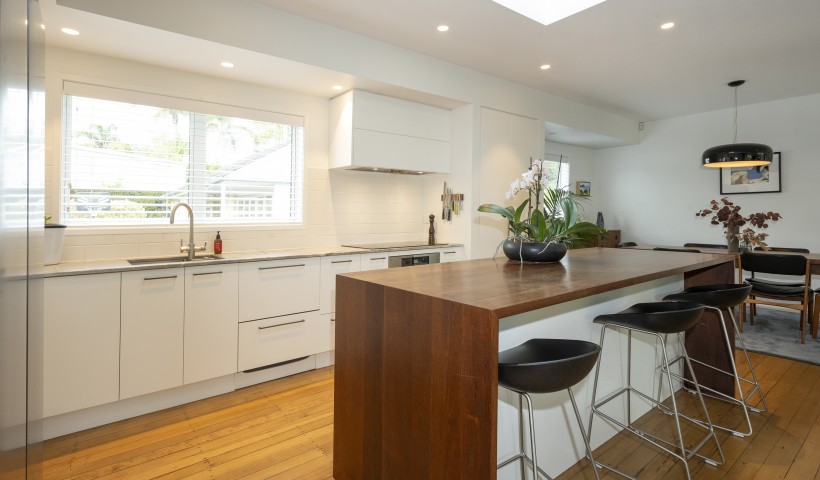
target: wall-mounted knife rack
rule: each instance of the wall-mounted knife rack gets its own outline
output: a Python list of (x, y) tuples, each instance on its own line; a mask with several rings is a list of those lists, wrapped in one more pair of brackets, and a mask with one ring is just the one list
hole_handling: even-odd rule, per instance
[(453, 215), (457, 215), (462, 211), (463, 207), (464, 194), (457, 193), (453, 193), (452, 189), (448, 187), (447, 183), (444, 182), (443, 194), (441, 195), (442, 205), (442, 220), (447, 221), (451, 221)]

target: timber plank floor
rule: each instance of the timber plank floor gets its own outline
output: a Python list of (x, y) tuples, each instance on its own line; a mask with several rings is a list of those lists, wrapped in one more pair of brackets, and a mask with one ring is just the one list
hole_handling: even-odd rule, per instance
[[(249, 387), (231, 393), (50, 440), (43, 444), (43, 478), (47, 480), (76, 479), (289, 479), (321, 480), (332, 479), (333, 371), (331, 367)], [(727, 463), (716, 468), (691, 459), (690, 466), (694, 478), (708, 480), (820, 480), (820, 367), (770, 356), (750, 354), (767, 396), (769, 412), (751, 415), (754, 432), (751, 438), (739, 438), (719, 431), (718, 435)], [(681, 464), (636, 441), (632, 435), (620, 434), (596, 449), (597, 458), (642, 479), (677, 480), (685, 478)], [(709, 401), (710, 415), (724, 425), (740, 425), (743, 419), (738, 410), (722, 402)], [(587, 461), (581, 461), (555, 480), (590, 480), (595, 478)], [(669, 419), (655, 410), (638, 420), (644, 428), (660, 432)], [(692, 395), (682, 393), (677, 396), (685, 408), (692, 407)], [(601, 478), (623, 478), (606, 472)]]

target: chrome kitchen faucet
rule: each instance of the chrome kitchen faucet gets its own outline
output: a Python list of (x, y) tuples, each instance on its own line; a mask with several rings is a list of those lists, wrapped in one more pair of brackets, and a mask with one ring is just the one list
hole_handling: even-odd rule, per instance
[(193, 260), (195, 256), (196, 251), (206, 251), (207, 241), (200, 247), (196, 247), (194, 241), (194, 217), (192, 209), (187, 203), (179, 202), (173, 206), (170, 215), (170, 224), (174, 224), (175, 211), (181, 206), (187, 209), (189, 216), (189, 239), (187, 247), (183, 245), (183, 240), (180, 238), (180, 253), (187, 253), (188, 260)]

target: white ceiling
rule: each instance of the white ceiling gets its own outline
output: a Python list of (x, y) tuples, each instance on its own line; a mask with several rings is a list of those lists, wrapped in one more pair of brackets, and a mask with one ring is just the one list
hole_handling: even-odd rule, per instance
[[(655, 120), (729, 107), (734, 100), (727, 82), (746, 78), (747, 84), (739, 91), (740, 103), (755, 103), (820, 92), (820, 0), (609, 0), (547, 27), (517, 14), (489, 0), (298, 0), (255, 0), (260, 3), (511, 80), (560, 96), (642, 121)], [(452, 28), (446, 34), (437, 33), (434, 26), (444, 22)], [(661, 31), (659, 25), (670, 20), (677, 24), (671, 31)], [(543, 72), (538, 67), (546, 63), (553, 67)]]
[[(748, 80), (738, 93), (740, 105), (820, 93), (820, 0), (610, 0), (546, 27), (488, 0), (253, 0), (262, 4), (536, 88), (552, 94), (641, 121), (648, 121), (732, 107), (733, 95), (726, 83), (736, 79)], [(56, 5), (56, 0), (41, 0), (44, 19), (48, 25), (61, 26), (70, 22), (83, 33), (77, 38), (47, 31), (47, 43), (261, 84), (271, 84), (269, 71), (293, 71), (293, 75), (279, 75), (274, 86), (331, 98), (326, 85), (338, 83), (390, 94), (390, 87), (331, 71), (87, 13)], [(244, 55), (257, 68), (233, 72), (212, 65), (211, 53), (222, 50), (232, 60)], [(660, 23), (673, 20), (677, 27), (668, 31), (659, 30)], [(451, 31), (439, 34), (434, 27), (445, 22)], [(447, 105), (446, 99), (429, 99), (428, 103)], [(208, 52), (207, 61), (200, 62), (197, 52)], [(553, 67), (543, 72), (538, 66), (547, 62)], [(561, 135), (579, 132), (559, 132), (555, 139), (561, 141)], [(583, 140), (565, 142), (583, 144)]]

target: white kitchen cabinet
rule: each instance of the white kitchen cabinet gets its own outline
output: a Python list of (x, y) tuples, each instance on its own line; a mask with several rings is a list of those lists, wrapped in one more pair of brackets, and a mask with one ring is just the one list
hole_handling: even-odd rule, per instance
[(121, 309), (120, 384), (120, 400), (183, 385), (183, 331), (184, 309), (184, 268), (170, 268), (127, 272), (122, 272)]
[(463, 260), (463, 247), (459, 246), (455, 246), (453, 247), (448, 247), (440, 249), (440, 263), (446, 263), (450, 262)]
[(360, 266), (360, 270), (364, 271), (384, 269), (388, 268), (388, 252), (378, 252), (376, 253), (361, 254)]
[(321, 300), (320, 312), (326, 314), (335, 312), (336, 286), (336, 274), (355, 272), (360, 270), (361, 254), (354, 254), (352, 255), (345, 255), (321, 257), (321, 265), (320, 302)]
[(353, 90), (331, 100), (330, 114), (331, 146), (331, 168), (373, 169), (389, 169), (409, 171), (448, 173), (450, 169), (450, 114), (448, 110), (418, 103), (357, 90)]
[(239, 263), (239, 322), (254, 320), (316, 310), (320, 309), (319, 287), (320, 283), (320, 259), (315, 258), (299, 258), (259, 262)]
[(120, 287), (121, 273), (100, 274), (46, 278), (44, 282), (44, 321), (42, 335), (43, 362), (42, 366), (43, 384), (43, 416), (47, 417), (116, 401), (119, 397)]
[(320, 314), (315, 311), (239, 323), (238, 360), (238, 371), (245, 371), (296, 359), (318, 353), (318, 348), (316, 340)]
[(218, 264), (185, 268), (184, 323), (184, 368), (183, 383), (187, 384), (231, 374), (237, 372), (238, 264)]

